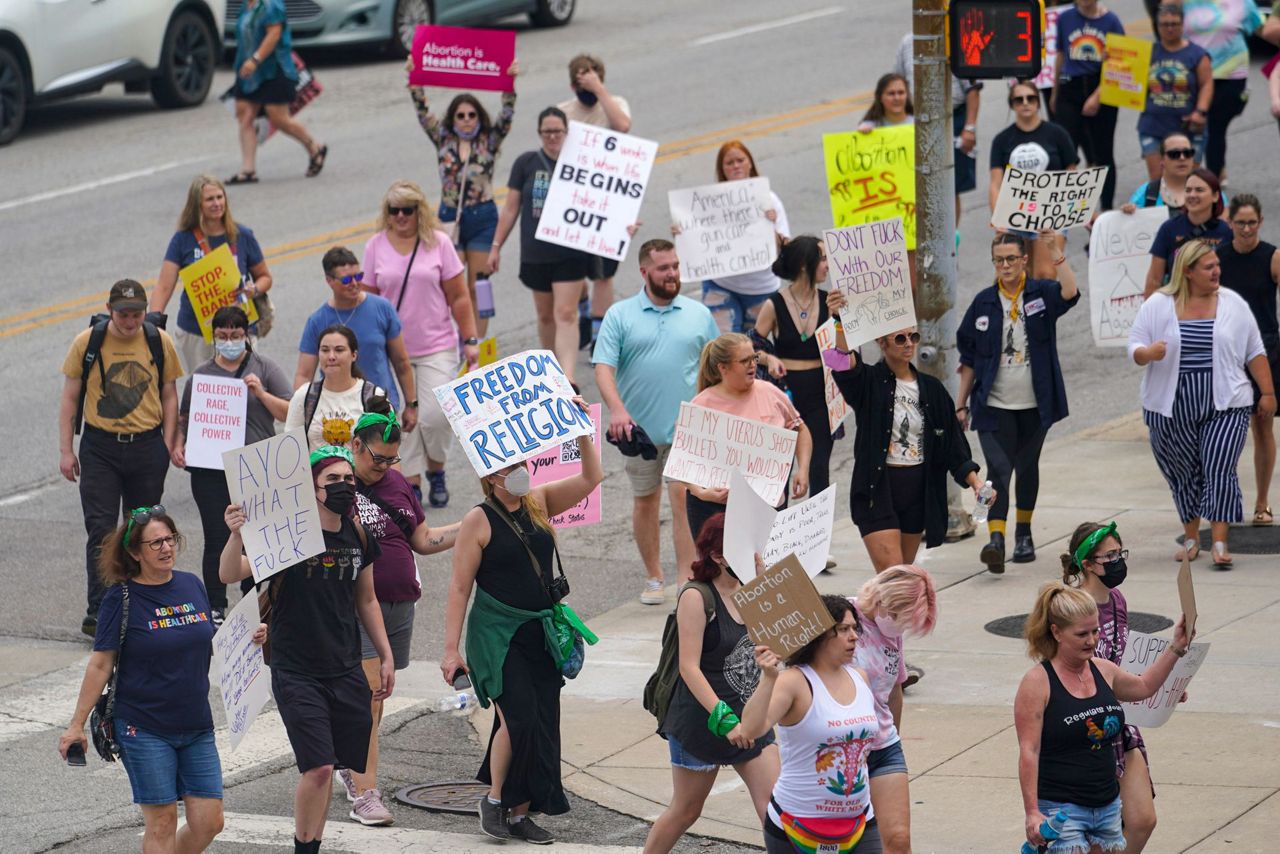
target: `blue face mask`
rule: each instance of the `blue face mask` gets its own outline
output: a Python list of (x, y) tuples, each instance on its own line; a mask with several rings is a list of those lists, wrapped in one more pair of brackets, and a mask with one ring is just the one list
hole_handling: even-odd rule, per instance
[(576, 92), (577, 99), (586, 107), (593, 107), (598, 101), (598, 96), (594, 93), (584, 89), (578, 89)]
[(214, 345), (217, 354), (228, 361), (234, 361), (239, 359), (244, 353), (247, 347), (247, 343), (245, 339), (227, 341), (219, 340), (215, 340)]

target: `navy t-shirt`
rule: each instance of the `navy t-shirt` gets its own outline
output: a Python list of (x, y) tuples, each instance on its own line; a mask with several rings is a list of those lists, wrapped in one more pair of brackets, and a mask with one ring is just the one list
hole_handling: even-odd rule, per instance
[(1199, 80), (1196, 69), (1201, 60), (1209, 54), (1201, 47), (1192, 43), (1176, 51), (1170, 51), (1157, 41), (1153, 48), (1148, 75), (1148, 88), (1145, 109), (1140, 113), (1137, 127), (1139, 134), (1162, 139), (1170, 133), (1184, 130), (1183, 121), (1195, 110), (1199, 88)]
[[(250, 269), (263, 261), (264, 257), (258, 241), (250, 229), (237, 223), (238, 234), (237, 243), (232, 247), (242, 278), (249, 276)], [(164, 260), (175, 263), (181, 269), (205, 256), (192, 231), (179, 231), (174, 234), (166, 251)], [(193, 334), (201, 334), (196, 316), (184, 288), (180, 295), (180, 302), (177, 320), (178, 328)], [(226, 243), (226, 234), (220, 235), (206, 235), (205, 239), (212, 251)]]
[(1198, 226), (1192, 224), (1185, 214), (1180, 214), (1162, 223), (1151, 246), (1150, 255), (1164, 258), (1166, 262), (1166, 277), (1172, 270), (1176, 251), (1189, 240), (1195, 238), (1202, 238), (1220, 243), (1224, 241), (1229, 242), (1233, 239), (1233, 234), (1229, 225), (1221, 219), (1213, 218)]
[(1110, 33), (1124, 35), (1124, 27), (1120, 19), (1114, 12), (1108, 11), (1094, 18), (1085, 17), (1075, 6), (1062, 10), (1057, 19), (1058, 44), (1067, 48), (1063, 53), (1062, 74), (1067, 77), (1099, 75), (1106, 47), (1106, 36)]
[(340, 312), (326, 303), (308, 317), (299, 344), (299, 352), (318, 356), (321, 332), (330, 325), (341, 324), (351, 329), (357, 337), (358, 349), (356, 363), (367, 380), (387, 391), (393, 407), (399, 412), (400, 405), (397, 389), (386, 346), (387, 342), (401, 336), (402, 326), (393, 304), (384, 298), (373, 294), (366, 294), (364, 300), (353, 309)]
[[(115, 714), (119, 720), (157, 733), (198, 732), (214, 728), (209, 702), (209, 670), (215, 629), (209, 618), (210, 607), (202, 581), (191, 573), (175, 571), (169, 581), (156, 586), (130, 581), (128, 627), (123, 651), (120, 655)], [(100, 606), (94, 651), (119, 650), (122, 591), (118, 584), (108, 588)]]

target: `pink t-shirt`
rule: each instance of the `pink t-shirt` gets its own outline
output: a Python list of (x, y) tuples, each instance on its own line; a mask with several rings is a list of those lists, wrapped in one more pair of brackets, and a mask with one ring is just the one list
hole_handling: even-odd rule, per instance
[(402, 323), (404, 340), (409, 356), (415, 358), (458, 347), (458, 334), (442, 285), (444, 281), (460, 274), (465, 269), (447, 234), (438, 230), (434, 232), (434, 246), (419, 245), (410, 272), (403, 301), (400, 297), (410, 256), (399, 254), (391, 244), (385, 232), (379, 232), (369, 239), (365, 246), (363, 264), (366, 285), (395, 305)]
[(895, 686), (904, 682), (907, 674), (902, 659), (902, 638), (887, 637), (880, 631), (875, 622), (862, 611), (855, 597), (849, 597), (857, 612), (861, 626), (856, 646), (854, 664), (866, 673), (875, 701), (875, 706), (879, 727), (879, 734), (872, 746), (873, 751), (891, 746), (900, 740), (888, 702), (889, 695)]
[(723, 394), (717, 385), (710, 387), (697, 394), (692, 400), (693, 404), (779, 427), (796, 430), (802, 422), (801, 416), (785, 393), (767, 381), (756, 380), (752, 382), (751, 393), (742, 398), (732, 398)]

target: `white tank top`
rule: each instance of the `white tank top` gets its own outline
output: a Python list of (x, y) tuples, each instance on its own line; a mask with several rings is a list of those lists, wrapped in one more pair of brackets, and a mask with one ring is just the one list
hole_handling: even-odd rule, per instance
[[(840, 704), (831, 696), (820, 677), (806, 664), (797, 668), (804, 674), (813, 693), (811, 706), (801, 721), (791, 726), (779, 725), (777, 738), (781, 754), (781, 772), (773, 791), (773, 801), (785, 812), (796, 817), (853, 817), (870, 810), (870, 794), (866, 758), (877, 738), (879, 730), (872, 691), (860, 674), (850, 664), (844, 667), (856, 686), (856, 696), (853, 703), (847, 706)], [(782, 821), (771, 803), (768, 814), (779, 827)]]

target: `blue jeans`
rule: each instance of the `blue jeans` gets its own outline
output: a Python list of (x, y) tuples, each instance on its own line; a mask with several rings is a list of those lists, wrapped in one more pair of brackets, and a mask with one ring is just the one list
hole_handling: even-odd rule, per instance
[(1121, 811), (1121, 798), (1117, 798), (1107, 805), (1096, 809), (1068, 803), (1061, 803), (1041, 799), (1037, 802), (1039, 810), (1049, 819), (1059, 810), (1065, 811), (1067, 820), (1059, 838), (1049, 843), (1048, 854), (1088, 854), (1092, 845), (1098, 845), (1103, 852), (1121, 851), (1127, 846), (1122, 832)]
[(740, 294), (719, 286), (712, 280), (702, 282), (703, 303), (711, 312), (721, 333), (738, 332), (745, 333), (754, 328), (760, 306), (769, 299), (769, 294), (749, 295)]
[(141, 805), (161, 805), (175, 803), (179, 798), (192, 797), (223, 799), (222, 769), (212, 730), (168, 734), (149, 732), (118, 718), (114, 722), (115, 736), (122, 749), (121, 758), (131, 784), (134, 802)]
[[(495, 203), (491, 200), (463, 208), (455, 246), (460, 251), (481, 251), (488, 252), (495, 238), (499, 214)], [(457, 208), (441, 205), (438, 211), (439, 220), (446, 225), (452, 223), (457, 217)]]

